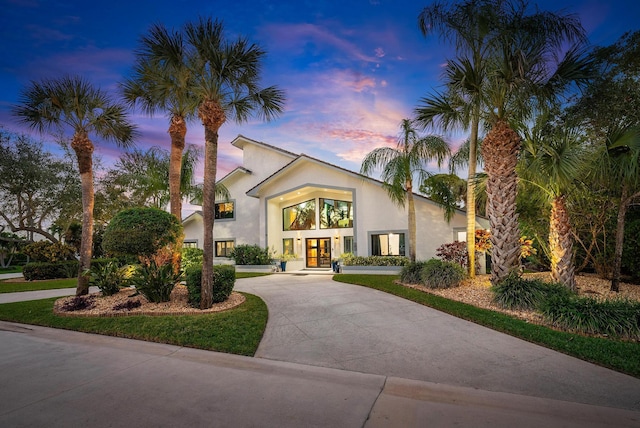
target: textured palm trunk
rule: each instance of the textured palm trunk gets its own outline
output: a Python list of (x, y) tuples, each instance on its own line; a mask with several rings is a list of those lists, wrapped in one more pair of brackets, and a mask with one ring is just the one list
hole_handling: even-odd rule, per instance
[(71, 147), (75, 152), (77, 157), (81, 181), (83, 214), (82, 217), (82, 235), (79, 253), (80, 258), (79, 260), (78, 283), (76, 291), (77, 296), (88, 294), (89, 288), (89, 276), (88, 272), (91, 266), (92, 248), (93, 242), (93, 221), (94, 199), (93, 174), (92, 167), (92, 155), (95, 148), (86, 133), (76, 133), (72, 140)]
[(474, 278), (476, 274), (475, 243), (476, 204), (475, 191), (476, 187), (475, 180), (477, 161), (477, 147), (479, 123), (479, 113), (474, 108), (474, 114), (471, 129), (469, 152), (467, 188), (466, 206), (467, 234), (468, 270), (469, 278)]
[(206, 101), (199, 108), (199, 114), (205, 129), (205, 157), (203, 191), (203, 225), (204, 229), (203, 244), (203, 264), (201, 290), (201, 309), (209, 309), (212, 305), (213, 285), (213, 271), (214, 249), (213, 233), (215, 205), (215, 190), (217, 166), (218, 131), (226, 119), (224, 111), (218, 102)]
[(564, 196), (557, 196), (552, 202), (552, 206), (550, 219), (549, 242), (551, 257), (551, 273), (553, 281), (558, 282), (575, 291), (576, 287), (575, 278), (575, 267), (573, 263), (573, 243), (572, 234), (569, 217)]
[(511, 272), (518, 269), (520, 249), (518, 219), (516, 211), (517, 177), (515, 170), (520, 143), (520, 137), (505, 121), (499, 120), (493, 126), (483, 141), (482, 149), (486, 172), (488, 176), (486, 188), (488, 200), (487, 210), (490, 222), (492, 247), (492, 264), (491, 281), (494, 286)]
[(408, 211), (409, 245), (409, 257), (412, 262), (415, 262), (416, 258), (416, 222), (415, 207), (413, 195), (412, 190), (412, 183), (409, 179), (406, 184), (407, 192), (408, 207)]
[[(171, 139), (171, 150), (170, 155), (169, 178), (170, 208), (170, 212), (181, 222), (182, 199), (181, 190), (181, 173), (183, 152), (185, 145), (185, 138), (187, 130), (186, 123), (183, 117), (176, 115), (172, 116), (170, 126), (168, 132)], [(181, 257), (181, 250), (185, 235), (181, 233), (177, 240), (173, 249), (173, 256), (172, 260), (174, 267), (176, 273), (180, 271)]]

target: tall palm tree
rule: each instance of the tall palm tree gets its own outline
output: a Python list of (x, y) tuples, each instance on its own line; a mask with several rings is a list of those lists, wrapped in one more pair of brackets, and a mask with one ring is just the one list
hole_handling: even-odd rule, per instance
[(387, 147), (378, 148), (366, 155), (362, 162), (361, 169), (362, 174), (369, 175), (378, 168), (382, 168), (381, 178), (384, 183), (384, 187), (393, 202), (402, 207), (408, 204), (409, 250), (409, 257), (411, 261), (416, 261), (416, 220), (413, 193), (413, 181), (416, 174), (420, 176), (419, 182), (423, 182), (428, 174), (424, 169), (425, 163), (435, 159), (439, 167), (450, 154), (450, 149), (448, 145), (442, 138), (435, 136), (420, 137), (413, 126), (413, 122), (409, 119), (403, 119), (400, 126), (401, 131), (395, 148)]
[[(591, 76), (591, 62), (580, 47), (584, 39), (584, 30), (575, 16), (536, 11), (529, 15), (526, 2), (505, 0), (494, 2), (503, 9), (492, 15), (498, 18), (490, 24), (499, 29), (500, 33), (489, 54), (484, 102), (488, 113), (487, 121), (490, 129), (483, 141), (482, 152), (487, 179), (488, 213), (492, 235), (492, 268), (491, 281), (495, 285), (519, 266), (520, 245), (519, 240), (520, 235), (516, 210), (517, 180), (516, 168), (521, 139), (515, 128), (530, 117), (532, 112), (555, 100), (573, 83), (586, 83)], [(566, 42), (574, 43), (560, 60), (554, 60), (566, 49)]]
[(523, 141), (523, 151), (520, 157), (523, 166), (520, 175), (522, 179), (533, 183), (545, 192), (551, 200), (551, 210), (549, 222), (549, 254), (551, 262), (551, 274), (554, 281), (560, 283), (575, 291), (575, 267), (573, 261), (573, 235), (567, 207), (567, 194), (576, 187), (575, 183), (584, 172), (585, 151), (582, 142), (576, 129), (563, 124), (560, 129), (550, 129), (544, 126), (549, 121), (550, 117), (548, 113), (540, 116), (532, 129), (525, 131)]
[(260, 87), (261, 63), (266, 51), (241, 36), (232, 42), (226, 39), (222, 22), (216, 20), (201, 18), (197, 21), (185, 24), (185, 33), (190, 48), (187, 63), (194, 81), (192, 89), (198, 101), (198, 115), (204, 127), (205, 135), (205, 151), (203, 193), (203, 219), (204, 227), (203, 248), (204, 252), (201, 299), (201, 308), (207, 308), (212, 305), (214, 244), (213, 234), (217, 163), (218, 131), (228, 118), (240, 123), (247, 121), (252, 114), (266, 120), (271, 120), (282, 112), (285, 98), (284, 92), (274, 86)]
[(483, 0), (469, 0), (457, 3), (438, 1), (423, 9), (418, 18), (419, 28), (425, 36), (437, 33), (446, 40), (452, 41), (455, 45), (457, 56), (455, 60), (449, 60), (445, 72), (445, 92), (432, 94), (421, 99), (421, 105), (416, 110), (416, 120), (424, 126), (437, 122), (445, 131), (457, 128), (469, 129), (470, 133), (468, 148), (468, 174), (466, 198), (467, 228), (467, 248), (469, 260), (469, 277), (474, 278), (476, 269), (475, 256), (476, 194), (476, 173), (478, 161), (478, 150), (479, 130), (482, 119), (483, 95), (483, 88), (486, 82), (486, 60), (496, 34), (496, 28), (488, 25), (488, 19), (495, 11), (495, 2)]
[(192, 92), (193, 81), (191, 71), (186, 65), (186, 45), (182, 33), (169, 30), (160, 23), (151, 26), (147, 35), (141, 38), (140, 45), (136, 52), (136, 60), (132, 76), (124, 81), (121, 86), (125, 99), (133, 106), (139, 106), (145, 113), (152, 115), (160, 112), (168, 114), (170, 123), (168, 130), (171, 142), (169, 169), (169, 186), (170, 212), (180, 220), (182, 204), (181, 183), (181, 167), (187, 129), (187, 121), (194, 117), (199, 102)]
[(76, 153), (81, 180), (83, 213), (82, 218), (82, 238), (80, 252), (78, 280), (76, 295), (88, 294), (89, 278), (87, 272), (90, 268), (92, 252), (94, 195), (92, 155), (95, 147), (89, 135), (94, 134), (100, 138), (113, 141), (123, 147), (131, 146), (136, 133), (134, 125), (127, 119), (125, 107), (112, 101), (107, 94), (80, 77), (63, 77), (63, 78), (33, 82), (21, 92), (19, 105), (12, 110), (19, 120), (40, 132), (64, 132), (66, 127), (73, 132), (71, 147)]

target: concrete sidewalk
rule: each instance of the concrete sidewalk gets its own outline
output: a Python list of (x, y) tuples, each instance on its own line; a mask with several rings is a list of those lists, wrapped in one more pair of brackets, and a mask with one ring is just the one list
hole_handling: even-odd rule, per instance
[(443, 384), (499, 392), (562, 400), (602, 406), (617, 407), (640, 411), (640, 380), (530, 343), (386, 293), (363, 287), (332, 281), (330, 276), (271, 276), (237, 280), (235, 289), (259, 295), (266, 302), (269, 310), (269, 320), (256, 357)]
[(22, 427), (31, 426), (151, 427), (204, 426), (229, 427), (447, 427), (452, 426), (499, 427), (517, 426), (521, 428), (546, 426), (581, 427), (637, 427), (640, 423), (640, 413), (630, 411), (471, 389), (383, 376), (224, 354), (132, 340), (0, 322), (0, 426)]
[[(55, 297), (71, 296), (75, 294), (77, 288), (63, 288), (61, 289), (42, 290), (8, 293), (0, 293), (0, 304), (5, 303), (11, 303), (15, 302), (37, 300)], [(89, 288), (89, 293), (95, 293), (100, 290), (96, 287), (93, 286)]]

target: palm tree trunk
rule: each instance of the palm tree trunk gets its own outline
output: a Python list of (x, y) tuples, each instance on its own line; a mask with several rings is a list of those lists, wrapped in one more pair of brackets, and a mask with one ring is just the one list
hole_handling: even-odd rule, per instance
[(86, 133), (76, 133), (72, 140), (71, 147), (75, 152), (77, 157), (81, 181), (83, 214), (82, 219), (82, 235), (79, 253), (80, 258), (79, 260), (78, 283), (76, 291), (77, 296), (89, 294), (89, 276), (88, 272), (91, 266), (92, 248), (93, 242), (93, 220), (94, 198), (93, 176), (92, 165), (92, 155), (95, 148)]
[(518, 269), (520, 251), (518, 217), (516, 211), (517, 177), (515, 170), (520, 142), (520, 137), (505, 121), (499, 120), (493, 126), (485, 138), (482, 147), (485, 168), (488, 178), (486, 187), (488, 200), (487, 210), (490, 222), (492, 247), (492, 264), (491, 281), (494, 286), (511, 272)]
[(170, 158), (169, 181), (170, 205), (170, 212), (181, 221), (182, 196), (180, 191), (182, 159), (185, 144), (185, 138), (187, 130), (184, 118), (176, 115), (171, 118), (171, 123), (168, 132), (171, 138), (171, 149)]
[(203, 193), (203, 225), (204, 229), (203, 244), (203, 264), (201, 290), (201, 298), (200, 309), (209, 309), (212, 305), (213, 285), (213, 271), (214, 247), (213, 234), (215, 207), (215, 195), (217, 164), (218, 130), (226, 120), (224, 111), (219, 104), (211, 101), (206, 101), (199, 107), (199, 114), (205, 129), (205, 151)]
[[(181, 223), (182, 219), (181, 213), (182, 207), (181, 180), (181, 175), (183, 151), (185, 146), (185, 138), (187, 130), (184, 118), (178, 115), (171, 116), (171, 123), (168, 132), (171, 138), (171, 146), (169, 172), (170, 211)], [(172, 263), (176, 273), (180, 271), (181, 257), (181, 251), (184, 239), (184, 233), (180, 233), (179, 237), (173, 247), (173, 252)]]
[(409, 239), (409, 257), (411, 262), (416, 262), (416, 220), (415, 207), (413, 195), (412, 190), (412, 183), (409, 179), (406, 184), (407, 191), (408, 209), (408, 217)]
[(470, 278), (474, 278), (476, 274), (475, 243), (475, 225), (476, 221), (475, 192), (476, 187), (475, 180), (477, 161), (477, 149), (479, 122), (479, 112), (477, 108), (474, 108), (471, 130), (469, 149), (468, 172), (467, 186), (466, 209), (467, 230), (466, 234), (467, 238), (468, 265), (468, 273)]
[(566, 205), (565, 196), (558, 196), (553, 199), (550, 219), (549, 242), (551, 258), (551, 273), (553, 281), (561, 283), (573, 291), (576, 289), (575, 274), (575, 267), (573, 263), (573, 253), (572, 249), (573, 245), (572, 235), (569, 217)]

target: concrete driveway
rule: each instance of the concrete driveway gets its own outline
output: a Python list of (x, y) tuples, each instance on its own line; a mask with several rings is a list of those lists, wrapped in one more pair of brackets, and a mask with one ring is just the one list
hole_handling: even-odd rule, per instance
[(269, 317), (266, 332), (257, 352), (256, 357), (444, 384), (612, 407), (640, 410), (640, 379), (618, 373), (451, 316), (424, 306), (373, 289), (331, 281), (331, 276), (311, 275), (271, 275), (238, 280), (235, 289), (259, 295), (268, 305)]

